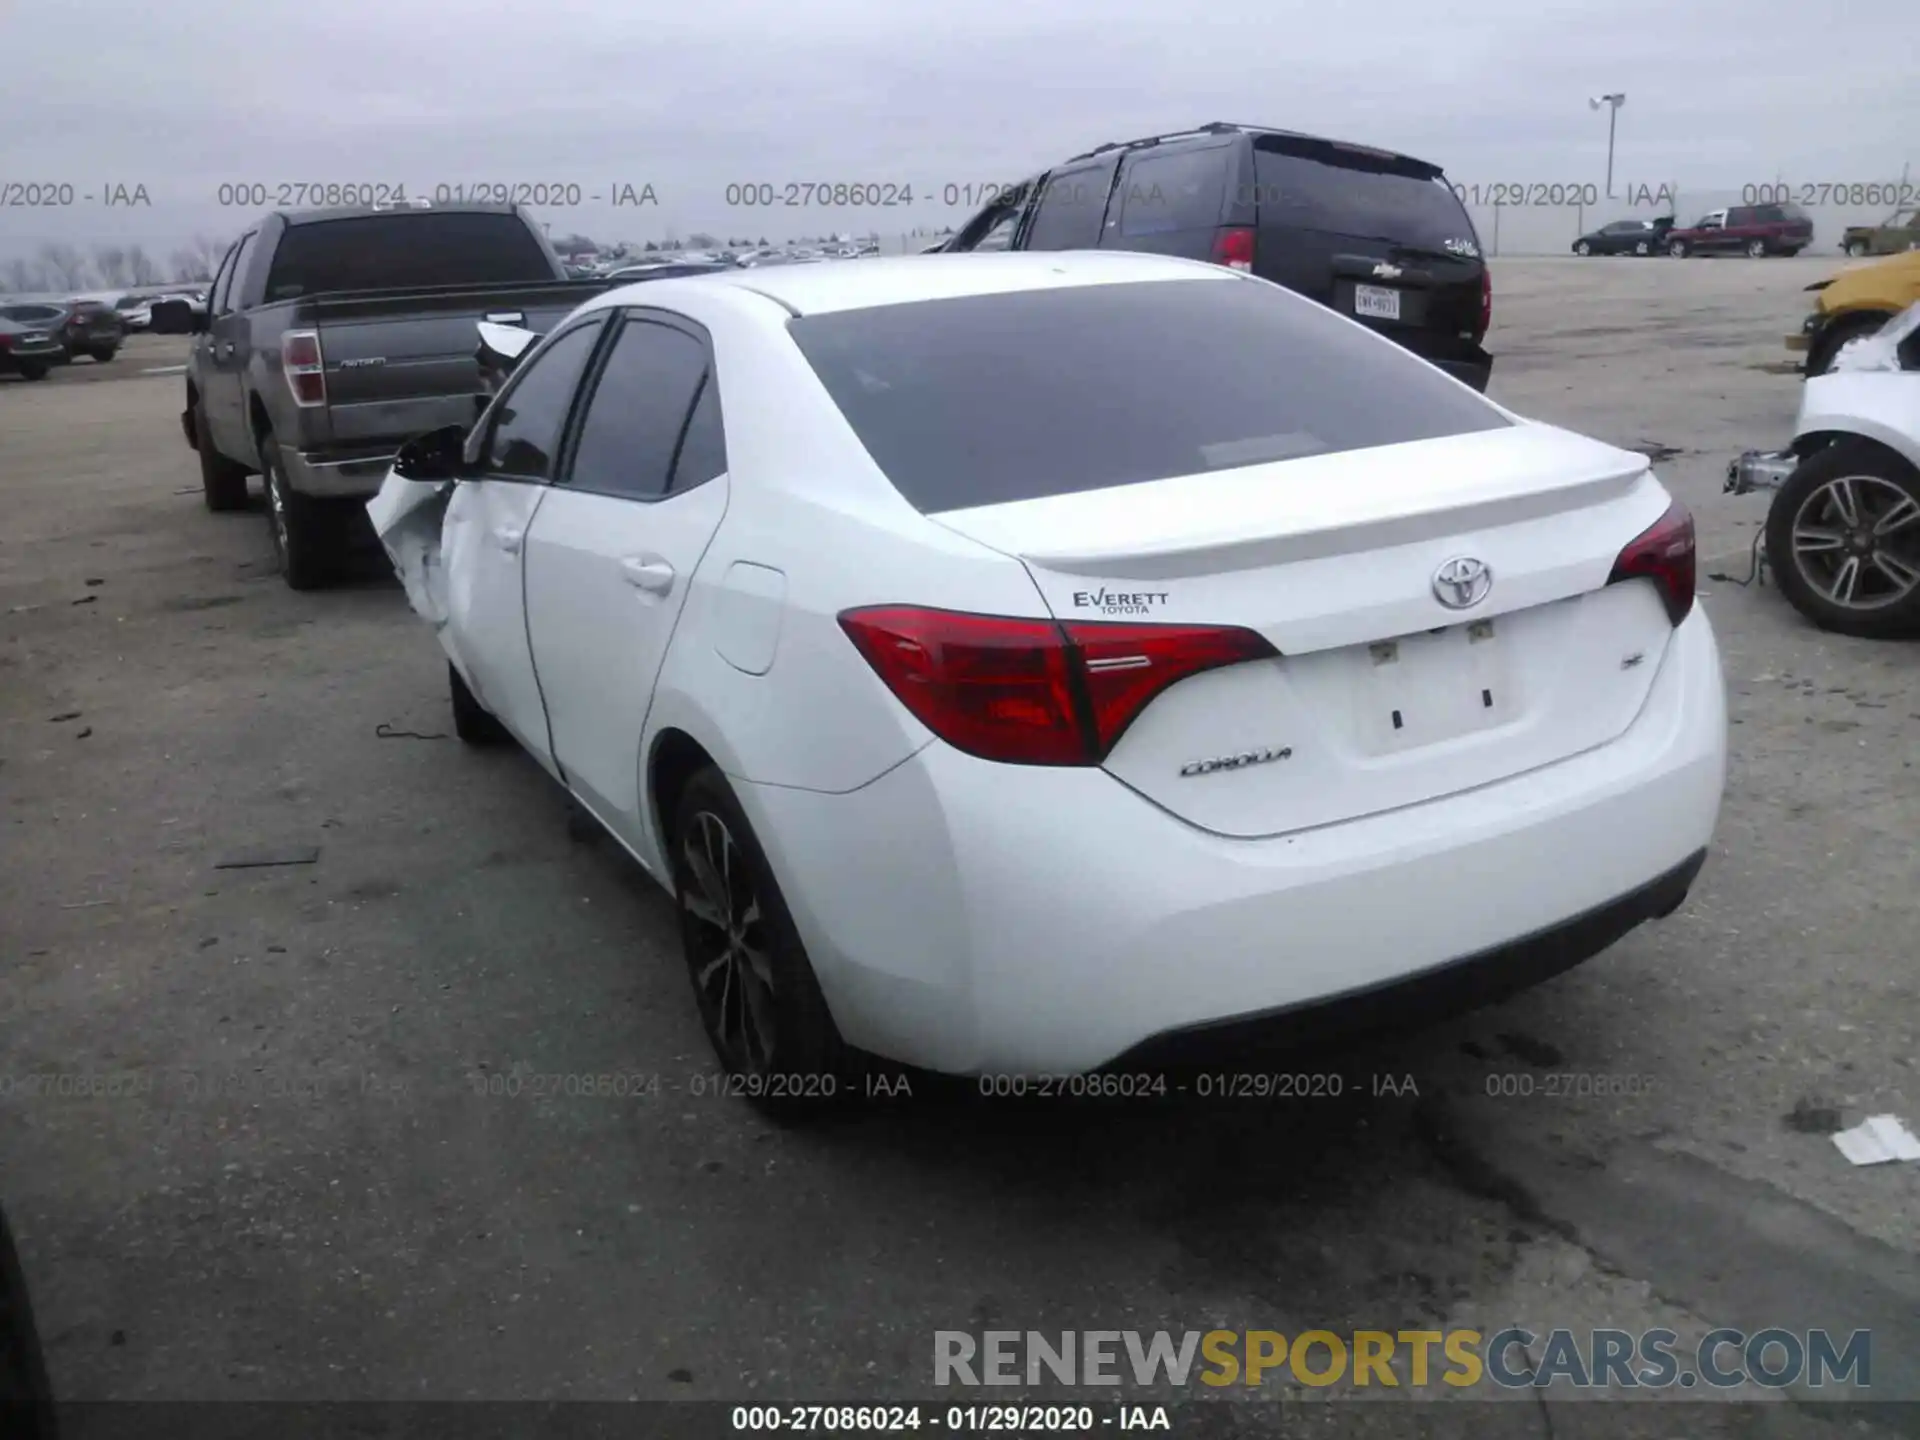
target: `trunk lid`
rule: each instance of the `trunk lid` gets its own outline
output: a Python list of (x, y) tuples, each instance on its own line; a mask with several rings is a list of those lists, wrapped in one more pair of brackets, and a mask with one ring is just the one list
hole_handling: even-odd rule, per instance
[[(1226, 836), (1267, 837), (1411, 805), (1509, 777), (1611, 741), (1626, 729), (1644, 703), (1672, 628), (1652, 583), (1606, 584), (1618, 553), (1666, 511), (1668, 499), (1641, 457), (1548, 426), (1524, 424), (1505, 429), (940, 514), (936, 521), (1024, 562), (1057, 619), (1240, 625), (1265, 635), (1282, 656), (1195, 675), (1158, 694), (1122, 736), (1105, 763), (1111, 774), (1190, 823)], [(1483, 599), (1456, 611), (1437, 599), (1436, 573), (1461, 558), (1481, 562), (1493, 577)]]

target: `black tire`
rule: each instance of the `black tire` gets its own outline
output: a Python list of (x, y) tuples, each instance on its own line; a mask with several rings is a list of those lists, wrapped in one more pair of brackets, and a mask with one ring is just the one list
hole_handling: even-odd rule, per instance
[(31, 382), (45, 379), (50, 372), (50, 366), (42, 362), (22, 361), (19, 367), (19, 372), (23, 380)]
[(1764, 258), (1770, 253), (1767, 243), (1764, 239), (1756, 238), (1749, 242), (1745, 248), (1745, 252), (1749, 258)]
[(25, 1440), (57, 1440), (57, 1426), (50, 1385), (25, 1279), (5, 1216), (0, 1212), (0, 1434)]
[(263, 431), (259, 439), (270, 536), (284, 580), (293, 591), (309, 591), (325, 587), (335, 576), (336, 543), (340, 529), (338, 512), (324, 500), (294, 491), (287, 484), (283, 463), (271, 431)]
[(1855, 240), (1845, 246), (1845, 253), (1852, 258), (1863, 258), (1869, 254), (1870, 248), (1868, 242)]
[(90, 357), (97, 363), (107, 363), (113, 361), (117, 354), (118, 346), (101, 346), (89, 350)]
[[(836, 1027), (779, 886), (739, 803), (718, 768), (706, 767), (695, 774), (683, 789), (673, 821), (670, 854), (683, 951), (703, 1027), (733, 1090), (770, 1117), (786, 1119), (812, 1113), (852, 1093), (857, 1068)], [(733, 918), (755, 906), (759, 918), (734, 932)], [(745, 955), (757, 951), (765, 973)]]
[(448, 667), (450, 702), (457, 737), (466, 744), (478, 746), (496, 746), (511, 739), (511, 735), (496, 717), (481, 705), (455, 666), (450, 661)]
[(1636, 242), (1633, 253), (1637, 256), (1645, 257), (1651, 254), (1651, 248), (1649, 242), (1645, 240)]
[(245, 508), (248, 498), (248, 472), (246, 468), (222, 455), (214, 448), (202, 408), (197, 403), (193, 411), (194, 438), (201, 471), (204, 504), (209, 511), (217, 513), (237, 511)]
[(1575, 253), (1583, 258), (1589, 256), (1593, 253), (1591, 244), (1585, 240), (1581, 240), (1576, 243), (1574, 247)]
[[(1826, 447), (1800, 463), (1776, 493), (1765, 524), (1767, 562), (1789, 602), (1822, 629), (1857, 637), (1881, 639), (1920, 635), (1920, 583), (1910, 584), (1902, 594), (1894, 574), (1879, 567), (1890, 560), (1901, 570), (1920, 576), (1920, 472), (1892, 451), (1866, 440), (1845, 440)], [(1850, 529), (1840, 517), (1828, 487), (1845, 478), (1868, 483), (1851, 486), (1859, 527)], [(1831, 553), (1841, 558), (1830, 567), (1818, 558), (1825, 550), (1806, 557), (1795, 546), (1796, 533), (1803, 535), (1830, 531), (1835, 538)], [(1849, 558), (1856, 567), (1859, 604), (1840, 603), (1831, 592), (1841, 589), (1839, 569)]]
[(1691, 248), (1685, 240), (1673, 240), (1668, 243), (1668, 254), (1674, 258), (1686, 258), (1692, 253)]

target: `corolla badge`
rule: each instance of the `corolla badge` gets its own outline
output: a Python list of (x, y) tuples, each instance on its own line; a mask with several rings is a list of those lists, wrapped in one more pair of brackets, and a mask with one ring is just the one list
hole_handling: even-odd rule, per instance
[(1447, 608), (1459, 610), (1469, 608), (1484, 599), (1489, 592), (1493, 581), (1492, 569), (1483, 561), (1470, 557), (1456, 557), (1442, 564), (1433, 575), (1432, 588), (1436, 599)]
[(1194, 761), (1182, 766), (1178, 774), (1184, 778), (1235, 770), (1291, 758), (1292, 747), (1267, 747), (1236, 754)]

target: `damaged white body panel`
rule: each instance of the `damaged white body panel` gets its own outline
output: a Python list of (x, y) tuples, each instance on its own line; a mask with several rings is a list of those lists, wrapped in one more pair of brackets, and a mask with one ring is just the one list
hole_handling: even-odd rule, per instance
[(414, 612), (440, 630), (447, 624), (447, 575), (443, 552), (443, 521), (457, 487), (454, 481), (427, 482), (407, 480), (390, 471), (378, 494), (366, 505), (372, 524), (392, 562)]

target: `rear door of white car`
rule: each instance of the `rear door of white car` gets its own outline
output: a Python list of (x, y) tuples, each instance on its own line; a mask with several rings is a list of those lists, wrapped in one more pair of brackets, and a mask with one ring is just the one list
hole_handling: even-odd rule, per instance
[(621, 317), (588, 384), (561, 475), (534, 519), (528, 539), (526, 587), (528, 634), (551, 729), (555, 759), (575, 795), (618, 834), (632, 841), (639, 831), (640, 737), (655, 682), (696, 569), (724, 514), (727, 502), (726, 458), (718, 388), (708, 339), (698, 324), (649, 309)]
[(448, 612), (442, 640), (479, 701), (537, 758), (551, 767), (553, 749), (528, 641), (523, 571), (528, 530), (556, 473), (569, 413), (604, 323), (597, 316), (557, 333), (525, 362), (490, 413), (484, 431), (472, 439), (473, 473), (460, 480), (448, 505), (442, 531)]

